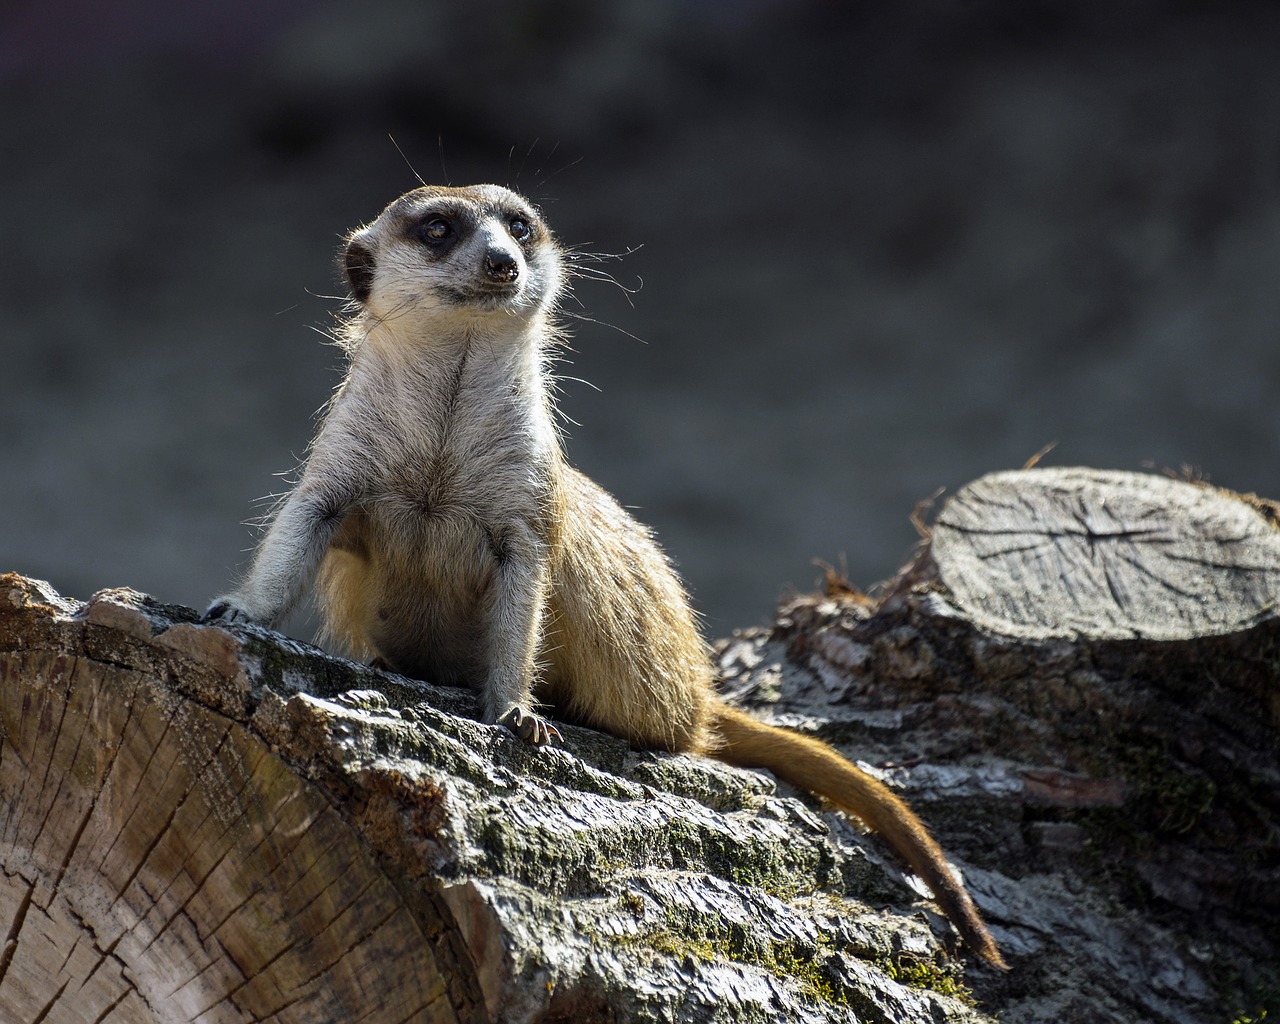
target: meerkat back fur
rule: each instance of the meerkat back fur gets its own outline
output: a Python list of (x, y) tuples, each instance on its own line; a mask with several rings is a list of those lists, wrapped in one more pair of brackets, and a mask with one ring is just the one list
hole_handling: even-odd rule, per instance
[(710, 656), (680, 581), (650, 534), (607, 493), (566, 463), (555, 424), (549, 365), (560, 342), (555, 313), (564, 284), (564, 256), (539, 213), (525, 198), (497, 185), (417, 188), (391, 203), (376, 220), (346, 237), (341, 264), (358, 309), (343, 331), (349, 366), (310, 447), (300, 480), (276, 512), (242, 587), (214, 601), (205, 618), (277, 624), (313, 585), (328, 638), (355, 656), (411, 676), (471, 686), (479, 693), (483, 720), (505, 725), (527, 742), (542, 745), (559, 734), (535, 708), (545, 702), (567, 719), (612, 732), (641, 747), (710, 755), (746, 767), (763, 767), (828, 799), (882, 834), (931, 888), (963, 937), (983, 959), (1003, 967), (998, 949), (937, 845), (910, 809), (884, 786), (820, 742), (760, 722), (718, 699)]

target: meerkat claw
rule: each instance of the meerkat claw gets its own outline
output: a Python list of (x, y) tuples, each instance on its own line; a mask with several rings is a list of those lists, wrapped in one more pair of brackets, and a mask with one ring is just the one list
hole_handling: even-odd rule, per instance
[(544, 718), (516, 706), (509, 711), (498, 720), (498, 724), (503, 725), (523, 741), (534, 746), (543, 746), (555, 741), (561, 741), (562, 737), (557, 728)]

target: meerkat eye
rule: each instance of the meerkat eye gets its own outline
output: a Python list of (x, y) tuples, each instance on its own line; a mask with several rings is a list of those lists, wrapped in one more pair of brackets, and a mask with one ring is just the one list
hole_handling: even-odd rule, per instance
[(423, 223), (418, 230), (419, 237), (425, 242), (438, 242), (449, 238), (453, 232), (452, 226), (448, 220), (440, 216), (434, 216)]
[(522, 217), (516, 216), (511, 219), (509, 223), (509, 230), (513, 238), (517, 241), (522, 243), (529, 240), (532, 235), (532, 228), (528, 221)]

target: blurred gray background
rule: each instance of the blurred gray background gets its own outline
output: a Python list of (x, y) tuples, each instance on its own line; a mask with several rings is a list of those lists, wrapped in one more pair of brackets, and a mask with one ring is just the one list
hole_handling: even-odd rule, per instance
[(626, 258), (600, 264), (636, 294), (588, 280), (577, 283), (572, 361), (563, 394), (571, 458), (652, 524), (681, 567), (714, 636), (766, 619), (782, 589), (815, 583), (814, 558), (840, 564), (864, 587), (891, 574), (912, 550), (912, 506), (990, 470), (1016, 467), (1054, 440), (1047, 464), (1198, 469), (1221, 485), (1280, 498), (1280, 349), (1280, 6), (1261, 3), (840, 3), (811, 0), (554, 0), (550, 3), (291, 0), (174, 4), (169, 0), (10, 0), (0, 35), (0, 566), (45, 578), (75, 597), (120, 584), (200, 607), (244, 568), (254, 534), (244, 525), (295, 466), (341, 363), (324, 341), (339, 290), (334, 259), (338, 238), (416, 182), (506, 182), (541, 203), (566, 244)]

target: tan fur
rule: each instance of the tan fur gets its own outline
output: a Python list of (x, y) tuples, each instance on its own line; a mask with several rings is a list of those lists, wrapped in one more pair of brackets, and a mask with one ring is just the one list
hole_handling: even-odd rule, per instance
[(541, 659), (546, 667), (539, 694), (569, 717), (624, 737), (641, 747), (702, 752), (714, 746), (709, 720), (713, 675), (708, 653), (679, 580), (646, 529), (625, 512), (607, 493), (574, 469), (563, 466), (562, 548), (557, 552)]
[(313, 581), (329, 638), (355, 654), (409, 675), (476, 687), (486, 722), (503, 722), (530, 742), (545, 742), (555, 730), (532, 710), (538, 700), (570, 720), (612, 732), (641, 747), (706, 754), (746, 767), (762, 767), (829, 800), (876, 830), (925, 879), (966, 941), (988, 962), (1004, 966), (994, 942), (924, 826), (890, 790), (818, 741), (766, 725), (722, 703), (714, 691), (713, 667), (681, 583), (649, 533), (596, 484), (566, 464), (554, 427), (547, 362), (557, 340), (552, 317), (561, 285), (563, 256), (528, 201), (495, 185), (463, 189), (421, 188), (392, 203), (374, 223), (350, 235), (343, 261), (361, 310), (347, 328), (350, 368), (313, 443), (302, 478), (275, 517), (244, 586), (212, 604), (209, 617), (275, 622)]

